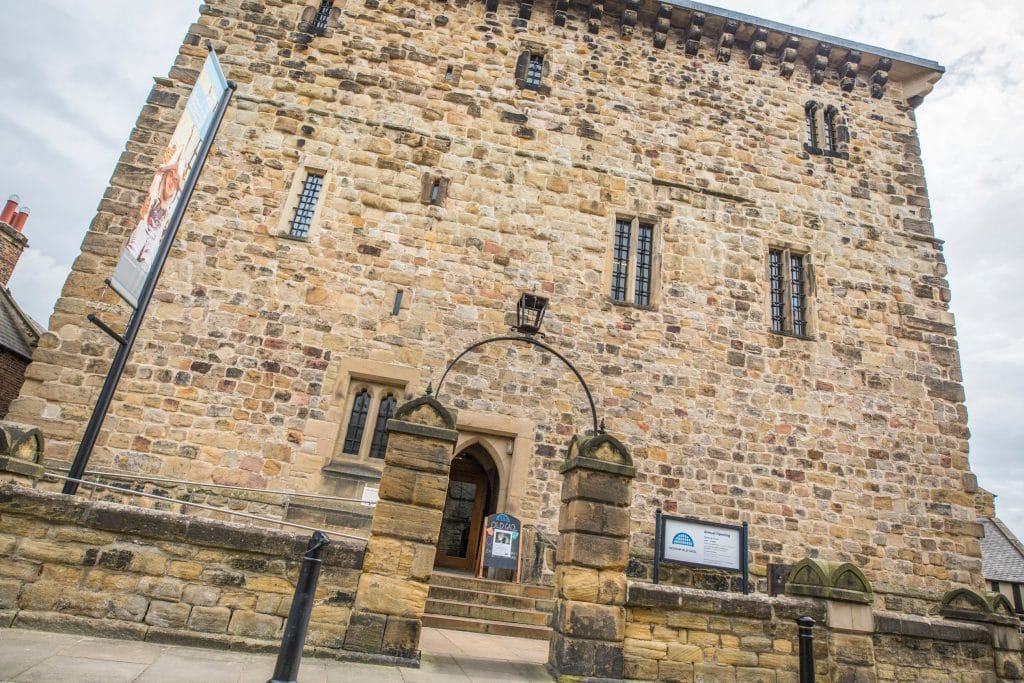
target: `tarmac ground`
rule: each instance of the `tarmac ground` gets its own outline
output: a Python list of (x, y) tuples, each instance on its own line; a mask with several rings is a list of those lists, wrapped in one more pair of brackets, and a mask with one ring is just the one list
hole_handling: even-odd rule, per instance
[[(0, 683), (267, 683), (273, 675), (276, 655), (199, 648), (17, 629), (0, 629)], [(417, 683), (511, 681), (553, 681), (545, 667), (549, 643), (545, 641), (424, 628), (421, 637), (422, 664), (419, 669), (385, 666), (303, 657), (299, 671), (298, 683)]]

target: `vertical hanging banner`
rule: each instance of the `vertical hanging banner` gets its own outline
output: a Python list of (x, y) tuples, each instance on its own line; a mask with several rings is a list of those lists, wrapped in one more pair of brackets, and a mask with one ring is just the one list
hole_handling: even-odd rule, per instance
[(203, 141), (215, 133), (217, 104), (229, 86), (214, 52), (210, 51), (181, 117), (163, 154), (130, 238), (120, 258), (110, 282), (112, 288), (134, 307), (138, 309), (138, 300), (171, 217), (182, 196), (182, 190), (191, 174), (197, 172), (198, 153)]
[(127, 246), (109, 283), (135, 309), (122, 337), (93, 314), (86, 317), (119, 344), (76, 453), (63, 488), (63, 494), (74, 495), (77, 491), (116, 389), (131, 353), (159, 278), (219, 128), (236, 87), (235, 83), (226, 80), (211, 47), (203, 68), (186, 105), (186, 110), (174, 132), (150, 187), (150, 191)]

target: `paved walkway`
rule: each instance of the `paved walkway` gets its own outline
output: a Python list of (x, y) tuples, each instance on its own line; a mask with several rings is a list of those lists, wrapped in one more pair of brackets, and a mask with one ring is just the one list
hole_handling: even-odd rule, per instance
[[(276, 659), (275, 655), (234, 652), (15, 629), (0, 629), (0, 681), (22, 683), (266, 683), (272, 675)], [(422, 661), (420, 669), (379, 666), (304, 657), (300, 668), (299, 683), (402, 683), (409, 682), (436, 683), (452, 681), (552, 681), (544, 666), (547, 656), (547, 642), (534, 640), (425, 628), (421, 640)]]

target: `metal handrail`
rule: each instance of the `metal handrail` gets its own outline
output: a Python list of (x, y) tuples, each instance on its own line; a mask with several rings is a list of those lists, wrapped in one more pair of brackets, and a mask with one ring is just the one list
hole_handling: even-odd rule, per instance
[[(210, 488), (241, 491), (248, 491), (258, 493), (268, 493), (277, 495), (358, 503), (373, 507), (376, 503), (353, 498), (344, 498), (321, 494), (317, 494), (237, 486), (160, 477), (142, 476), (116, 472), (109, 472), (94, 469), (91, 473), (95, 476), (100, 476), (139, 481), (179, 484)], [(70, 471), (68, 467), (52, 467), (53, 470)]]
[[(127, 491), (122, 488), (91, 481), (69, 477), (51, 472), (46, 472), (45, 477), (72, 482), (90, 487), (110, 490), (125, 495), (145, 497), (179, 504), (186, 507), (192, 507), (236, 516), (309, 531), (321, 531), (326, 534), (343, 538), (366, 541), (366, 537), (334, 531), (325, 530), (296, 523), (253, 514), (226, 509), (194, 502), (185, 501), (149, 493), (133, 491)], [(185, 514), (183, 511), (178, 514)]]

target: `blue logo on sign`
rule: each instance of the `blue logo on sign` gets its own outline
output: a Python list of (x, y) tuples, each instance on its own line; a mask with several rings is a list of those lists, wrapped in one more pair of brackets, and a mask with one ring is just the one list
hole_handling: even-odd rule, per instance
[(695, 545), (693, 538), (688, 534), (684, 532), (679, 532), (673, 537), (672, 542), (673, 545), (680, 545), (688, 547), (694, 547)]
[(500, 513), (495, 516), (495, 521), (500, 522), (509, 522), (511, 521), (508, 515), (504, 513)]

